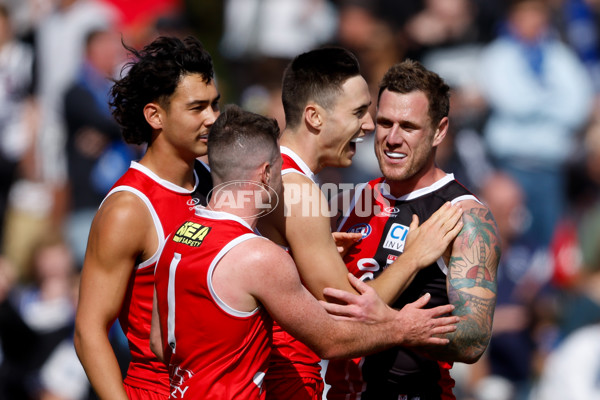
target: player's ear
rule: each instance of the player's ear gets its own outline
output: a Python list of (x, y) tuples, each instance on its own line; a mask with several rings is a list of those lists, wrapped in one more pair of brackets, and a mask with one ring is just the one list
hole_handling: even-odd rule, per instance
[(439, 123), (436, 130), (434, 134), (432, 145), (434, 147), (438, 146), (444, 139), (448, 131), (449, 127), (449, 121), (448, 117), (444, 117)]
[(151, 102), (153, 103), (147, 103), (143, 110), (144, 116), (149, 125), (154, 129), (162, 129), (163, 125), (162, 124), (162, 115), (163, 109), (159, 104)]
[(324, 109), (318, 105), (310, 103), (305, 108), (304, 112), (304, 116), (305, 122), (310, 130), (320, 131), (323, 123), (323, 117)]
[(269, 185), (271, 180), (272, 172), (272, 167), (270, 163), (266, 162), (261, 165), (260, 170), (260, 182), (266, 185)]

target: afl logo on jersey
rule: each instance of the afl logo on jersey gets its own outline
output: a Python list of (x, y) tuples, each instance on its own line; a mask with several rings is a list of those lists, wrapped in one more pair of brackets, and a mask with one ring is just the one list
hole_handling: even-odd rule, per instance
[(370, 225), (366, 223), (360, 223), (351, 227), (346, 231), (349, 233), (359, 233), (363, 234), (361, 240), (369, 236), (372, 231), (372, 229)]

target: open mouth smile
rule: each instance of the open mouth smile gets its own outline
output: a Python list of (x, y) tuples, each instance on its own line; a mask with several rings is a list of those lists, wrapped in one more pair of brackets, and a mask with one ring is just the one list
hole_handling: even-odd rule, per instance
[(386, 156), (392, 159), (403, 159), (407, 156), (406, 155), (405, 153), (397, 152), (386, 151), (384, 152)]

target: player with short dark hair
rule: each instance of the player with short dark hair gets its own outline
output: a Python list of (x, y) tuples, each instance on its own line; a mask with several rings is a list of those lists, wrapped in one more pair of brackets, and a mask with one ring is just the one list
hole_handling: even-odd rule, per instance
[[(368, 110), (371, 103), (371, 96), (365, 79), (361, 76), (359, 62), (350, 51), (337, 47), (325, 47), (300, 54), (290, 62), (284, 73), (282, 85), (282, 98), (286, 119), (286, 127), (281, 136), (280, 142), (283, 161), (282, 178), (285, 189), (284, 200), (274, 212), (260, 219), (258, 225), (259, 232), (290, 251), (305, 286), (318, 299), (325, 299), (323, 291), (326, 287), (342, 289), (350, 293), (356, 292), (346, 277), (348, 272), (332, 238), (327, 199), (316, 182), (315, 175), (326, 167), (347, 167), (351, 165), (358, 139), (375, 128)], [(381, 277), (369, 283), (386, 303), (396, 299), (419, 270), (437, 259), (461, 228), (460, 208), (448, 205), (419, 227), (417, 219), (411, 226), (412, 233), (404, 255), (389, 266)], [(274, 348), (267, 377), (268, 399), (292, 400), (312, 400), (322, 397), (323, 384), (320, 372), (320, 357), (284, 330), (276, 323), (274, 327)], [(428, 331), (422, 331), (422, 340), (428, 341)]]
[[(436, 149), (448, 132), (449, 87), (438, 75), (414, 61), (408, 60), (390, 67), (380, 85), (376, 118), (375, 151), (383, 176), (359, 186), (352, 195), (352, 206), (344, 208), (340, 202), (337, 230), (350, 232), (360, 226), (370, 232), (343, 257), (348, 270), (359, 279), (377, 278), (394, 259), (402, 257), (405, 233), (409, 231), (413, 214), (423, 220), (428, 218), (447, 202), (460, 203), (463, 209), (463, 228), (440, 258), (418, 272), (410, 284), (391, 306), (398, 309), (427, 293), (432, 296), (428, 306), (452, 304), (456, 307), (452, 314), (461, 317), (456, 331), (446, 335), (450, 342), (447, 346), (410, 348), (401, 346), (351, 361), (330, 361), (325, 379), (331, 386), (328, 396), (329, 400), (392, 399), (446, 400), (455, 398), (451, 391), (454, 383), (449, 371), (454, 361), (473, 363), (481, 357), (489, 342), (497, 293), (497, 271), (500, 255), (500, 246), (496, 223), (489, 209), (449, 174), (437, 167), (435, 161)], [(360, 213), (363, 203), (384, 204), (393, 208), (393, 213)], [(361, 267), (366, 259), (371, 267), (367, 272)]]

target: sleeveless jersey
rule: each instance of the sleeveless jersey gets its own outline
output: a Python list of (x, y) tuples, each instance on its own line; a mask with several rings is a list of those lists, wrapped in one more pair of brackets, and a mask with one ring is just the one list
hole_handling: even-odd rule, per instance
[[(341, 232), (362, 232), (362, 239), (343, 257), (349, 271), (362, 280), (375, 278), (402, 253), (413, 214), (418, 215), (420, 223), (425, 221), (448, 200), (454, 203), (468, 199), (479, 201), (470, 192), (455, 180), (451, 173), (430, 186), (418, 190), (396, 199), (390, 194), (384, 179), (380, 178), (358, 186), (350, 206), (337, 230)], [(454, 382), (449, 373), (452, 364), (432, 360), (419, 355), (406, 348), (396, 347), (385, 351), (353, 360), (330, 360), (324, 379), (331, 387), (327, 395), (329, 400), (394, 399), (446, 400), (455, 399), (452, 390)], [(428, 292), (432, 295), (427, 308), (448, 304), (446, 285), (447, 266), (441, 257), (437, 262), (419, 271), (411, 284), (393, 305), (394, 309), (399, 309)]]
[(230, 307), (215, 293), (212, 283), (212, 276), (220, 261), (233, 247), (246, 240), (258, 237), (247, 223), (240, 218), (231, 214), (198, 208), (196, 215), (183, 221), (167, 240), (157, 263), (155, 280), (165, 358), (169, 370), (171, 398), (208, 399), (228, 400), (233, 399), (264, 399), (263, 380), (268, 366), (271, 338), (271, 318), (262, 306), (250, 312), (241, 312)]
[(119, 322), (128, 340), (129, 348), (132, 357), (124, 382), (128, 385), (168, 395), (169, 383), (166, 367), (154, 356), (149, 347), (149, 340), (154, 287), (154, 269), (158, 254), (158, 250), (164, 242), (166, 235), (176, 228), (176, 224), (186, 217), (192, 215), (196, 205), (206, 204), (206, 197), (213, 185), (207, 166), (200, 162), (195, 164), (195, 187), (192, 192), (160, 178), (150, 170), (137, 162), (132, 162), (130, 168), (115, 184), (105, 199), (117, 192), (127, 191), (139, 197), (145, 204), (152, 216), (159, 242), (159, 247), (153, 256), (134, 267), (128, 286), (119, 316)]
[[(274, 385), (286, 385), (286, 380), (291, 383), (291, 378), (306, 378), (321, 379), (319, 362), (320, 358), (307, 346), (282, 329), (275, 320), (273, 327), (273, 347), (271, 355), (271, 360), (267, 377), (267, 388), (272, 387)], [(281, 151), (283, 160), (282, 171), (282, 175), (289, 173), (298, 173), (306, 176), (314, 182), (314, 175), (306, 164), (302, 161), (298, 155), (288, 148), (281, 146)]]

